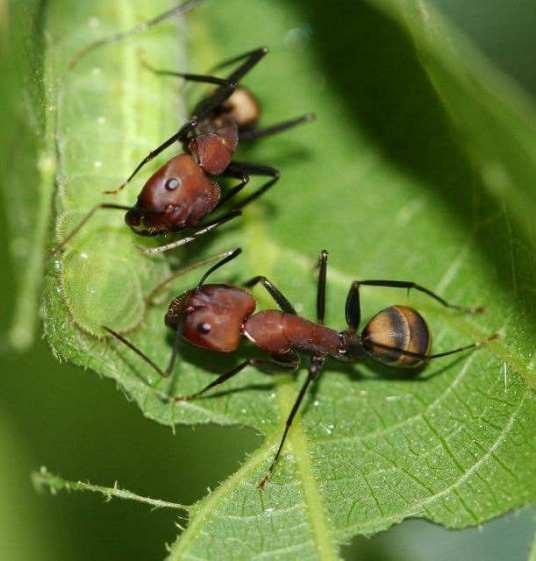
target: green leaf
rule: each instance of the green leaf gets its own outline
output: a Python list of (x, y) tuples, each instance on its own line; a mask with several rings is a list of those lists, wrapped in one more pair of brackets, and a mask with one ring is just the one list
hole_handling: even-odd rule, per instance
[(536, 533), (532, 541), (529, 554), (528, 561), (535, 561), (536, 559)]
[[(292, 428), (282, 461), (264, 493), (256, 487), (270, 461), (303, 376), (272, 376), (250, 369), (228, 383), (227, 391), (213, 398), (178, 404), (162, 404), (150, 387), (179, 394), (192, 392), (235, 363), (234, 358), (199, 352), (185, 345), (172, 382), (163, 381), (127, 349), (101, 337), (102, 323), (123, 331), (162, 366), (171, 351), (162, 319), (167, 306), (145, 306), (144, 295), (167, 273), (167, 261), (148, 261), (134, 247), (139, 243), (112, 211), (94, 220), (49, 270), (45, 300), (46, 334), (56, 354), (112, 378), (148, 417), (162, 423), (244, 424), (266, 435), (266, 443), (246, 460), (240, 470), (192, 508), (189, 526), (172, 548), (169, 559), (338, 559), (338, 546), (356, 534), (372, 534), (415, 515), (455, 528), (474, 525), (534, 501), (536, 485), (533, 468), (536, 376), (534, 366), (535, 291), (534, 180), (536, 176), (535, 111), (519, 91), (496, 72), (423, 1), (339, 2), (336, 9), (320, 0), (303, 0), (297, 3), (229, 0), (224, 5), (209, 2), (191, 15), (191, 62), (187, 66), (183, 54), (184, 29), (166, 25), (131, 40), (94, 51), (69, 72), (65, 67), (75, 51), (108, 32), (123, 29), (163, 8), (164, 2), (93, 2), (91, 7), (56, 1), (48, 14), (47, 82), (57, 109), (58, 179), (57, 238), (103, 197), (100, 191), (117, 185), (146, 153), (178, 128), (181, 85), (145, 73), (137, 60), (140, 47), (155, 66), (201, 71), (221, 59), (264, 44), (273, 51), (245, 81), (262, 97), (266, 124), (314, 110), (319, 121), (260, 144), (244, 157), (280, 167), (284, 175), (274, 190), (246, 212), (239, 225), (225, 227), (208, 241), (194, 243), (182, 257), (190, 260), (240, 244), (245, 254), (216, 276), (240, 281), (259, 273), (270, 276), (304, 315), (314, 317), (314, 264), (321, 247), (330, 250), (328, 324), (342, 327), (345, 294), (352, 279), (375, 278), (414, 280), (463, 305), (486, 305), (485, 315), (468, 317), (446, 312), (424, 297), (388, 289), (368, 289), (363, 296), (364, 318), (390, 304), (410, 302), (427, 316), (438, 352), (478, 340), (498, 331), (502, 337), (477, 352), (432, 362), (416, 379), (403, 374), (394, 378), (372, 364), (347, 365), (330, 361)], [(149, 169), (115, 201), (132, 202)], [(195, 274), (176, 283), (168, 298), (194, 283)], [(271, 305), (260, 292), (261, 305)]]
[(69, 481), (64, 479), (60, 476), (50, 473), (46, 467), (42, 466), (39, 471), (32, 474), (32, 481), (37, 491), (48, 489), (53, 496), (61, 491), (73, 491), (88, 492), (102, 495), (108, 501), (117, 498), (123, 500), (135, 501), (141, 503), (150, 505), (154, 509), (158, 509), (165, 508), (177, 510), (187, 510), (188, 507), (168, 501), (142, 496), (125, 489), (120, 488), (116, 481), (113, 487), (107, 487), (93, 484), (89, 482), (77, 481)]
[(33, 340), (37, 319), (37, 311), (44, 269), (44, 249), (48, 235), (47, 228), (50, 218), (53, 177), (53, 160), (48, 154), (44, 141), (45, 106), (42, 75), (43, 71), (43, 20), (39, 2), (32, 0), (25, 2), (14, 2), (5, 13), (0, 13), (0, 71), (2, 78), (0, 85), (0, 118), (2, 125), (0, 132), (0, 143), (3, 148), (3, 154), (0, 170), (3, 180), (0, 196), (10, 234), (7, 240), (11, 267), (16, 282), (17, 292), (12, 305), (12, 317), (6, 341), (9, 346), (20, 351), (29, 347)]

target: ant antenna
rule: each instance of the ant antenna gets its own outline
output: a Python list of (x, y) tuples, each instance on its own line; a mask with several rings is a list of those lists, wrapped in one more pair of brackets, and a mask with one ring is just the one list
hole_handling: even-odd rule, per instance
[(61, 251), (81, 229), (99, 209), (123, 210), (128, 211), (133, 207), (128, 206), (109, 203), (102, 203), (94, 206), (82, 219), (64, 238), (64, 239), (55, 246), (50, 252), (51, 255), (55, 255)]
[(228, 252), (226, 256), (210, 268), (204, 274), (201, 278), (196, 288), (200, 288), (211, 274), (224, 265), (235, 258), (242, 253), (242, 248), (237, 248), (229, 252)]
[(161, 22), (176, 15), (183, 15), (205, 0), (188, 0), (150, 19), (140, 23), (125, 31), (115, 33), (95, 41), (76, 52), (70, 63), (69, 68), (74, 68), (79, 61), (90, 52), (104, 45), (116, 42), (136, 34), (141, 33), (157, 25)]
[(146, 302), (149, 304), (153, 304), (155, 299), (156, 294), (169, 285), (174, 280), (200, 267), (206, 266), (215, 261), (220, 260), (231, 255), (236, 250), (227, 250), (216, 255), (210, 256), (199, 261), (193, 263), (172, 273), (161, 282), (153, 288), (145, 298)]
[(164, 371), (153, 361), (144, 353), (132, 343), (120, 334), (110, 328), (106, 326), (102, 326), (102, 328), (115, 338), (121, 342), (129, 348), (134, 352), (150, 366), (162, 377), (165, 378), (169, 376), (169, 373)]
[[(372, 341), (368, 340), (375, 346), (387, 350), (394, 350), (402, 355), (416, 358), (420, 358), (424, 360), (429, 360), (448, 356), (472, 349), (477, 349), (499, 338), (499, 334), (497, 332), (486, 338), (477, 342), (453, 349), (448, 351), (426, 355), (393, 347)], [(375, 357), (371, 355), (373, 359)]]

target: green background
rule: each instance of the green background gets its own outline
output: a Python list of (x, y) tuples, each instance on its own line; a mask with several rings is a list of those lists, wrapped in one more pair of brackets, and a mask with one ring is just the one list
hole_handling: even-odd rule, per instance
[[(20, 560), (161, 559), (165, 554), (163, 543), (174, 541), (176, 513), (171, 511), (152, 512), (142, 505), (114, 501), (105, 505), (100, 497), (85, 495), (63, 495), (53, 498), (35, 493), (30, 482), (29, 473), (43, 464), (70, 479), (87, 479), (110, 486), (119, 476), (121, 486), (143, 494), (184, 503), (194, 502), (236, 469), (246, 451), (254, 449), (260, 442), (249, 430), (216, 427), (178, 428), (174, 436), (169, 429), (145, 421), (135, 406), (127, 402), (110, 381), (105, 381), (68, 365), (59, 365), (41, 340), (23, 355), (9, 352), (3, 336), (0, 346), (0, 559)], [(359, 539), (344, 549), (345, 559), (476, 559), (525, 560), (536, 520), (532, 512), (526, 511), (487, 524), (481, 529), (450, 532), (421, 521), (408, 521), (370, 540)], [(536, 7), (532, 1), (482, 0), (436, 0), (436, 4), (464, 31), (473, 38), (496, 64), (520, 82), (531, 95), (536, 96), (536, 74), (532, 55), (536, 50)], [(5, 213), (10, 211), (8, 194), (0, 218), (0, 229), (4, 243), (0, 244), (0, 258), (2, 263), (0, 333), (8, 330), (13, 301), (11, 297), (16, 276), (9, 266)], [(4, 173), (11, 144), (19, 131), (3, 128), (0, 156)], [(2, 189), (9, 189), (11, 184), (3, 181)], [(2, 89), (2, 96), (14, 93)]]

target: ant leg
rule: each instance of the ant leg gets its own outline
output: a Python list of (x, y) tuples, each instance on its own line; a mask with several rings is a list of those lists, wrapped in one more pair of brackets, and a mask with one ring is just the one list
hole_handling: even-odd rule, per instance
[(328, 253), (326, 250), (322, 250), (319, 258), (318, 265), (319, 271), (317, 293), (317, 300), (316, 304), (317, 310), (317, 322), (323, 325), (325, 317), (326, 286)]
[(309, 113), (302, 116), (275, 124), (269, 127), (261, 129), (252, 129), (239, 132), (239, 139), (244, 140), (251, 141), (268, 136), (274, 135), (292, 128), (301, 124), (307, 123), (315, 120), (316, 117), (314, 113)]
[(166, 376), (169, 376), (173, 371), (175, 365), (179, 350), (182, 337), (182, 333), (180, 329), (176, 329), (175, 336), (170, 357), (168, 364), (165, 370)]
[(203, 0), (188, 0), (162, 13), (155, 17), (140, 23), (128, 30), (121, 32), (114, 33), (108, 36), (91, 43), (77, 52), (72, 59), (69, 66), (72, 70), (82, 57), (99, 47), (122, 40), (131, 36), (145, 31), (155, 26), (161, 22), (173, 16), (183, 14), (188, 12)]
[(141, 248), (144, 253), (148, 255), (157, 255), (185, 245), (193, 241), (202, 235), (206, 234), (227, 222), (242, 214), (240, 210), (234, 210), (210, 222), (203, 224), (190, 235), (186, 237), (167, 244), (152, 248)]
[[(397, 352), (404, 356), (407, 356), (417, 358), (424, 360), (430, 360), (444, 357), (459, 353), (467, 350), (479, 348), (498, 338), (498, 334), (494, 334), (481, 341), (480, 341), (457, 348), (439, 353), (435, 353), (430, 355), (408, 351), (374, 342), (369, 343), (375, 347), (376, 347)], [(370, 357), (378, 362), (382, 362), (375, 357), (373, 352), (368, 348), (365, 340), (364, 349)]]
[(54, 255), (63, 249), (68, 242), (72, 240), (75, 236), (81, 229), (99, 209), (111, 209), (122, 210), (126, 211), (131, 210), (132, 207), (128, 206), (115, 204), (101, 203), (102, 204), (95, 205), (84, 217), (70, 232), (62, 241), (51, 250), (51, 254)]
[(246, 59), (246, 61), (232, 73), (228, 76), (227, 81), (237, 83), (268, 53), (267, 47), (261, 47), (222, 61), (212, 68), (212, 71), (216, 71)]
[[(231, 90), (225, 93), (225, 97), (215, 102), (211, 101), (212, 97), (218, 93), (217, 91), (207, 98), (203, 99), (195, 108), (194, 113), (200, 118), (200, 113), (206, 114), (207, 110), (205, 105), (208, 100), (211, 107), (210, 112), (227, 99), (233, 92), (237, 84), (268, 52), (266, 48), (259, 48), (227, 60), (217, 65), (213, 70), (217, 70), (245, 59), (247, 59), (243, 64), (226, 78), (221, 78), (210, 75), (205, 75), (186, 73), (156, 69), (145, 61), (142, 61), (146, 68), (156, 74), (177, 77), (190, 81), (215, 84), (221, 86), (225, 86)], [(284, 128), (288, 128), (295, 125), (289, 122)], [(299, 120), (310, 119), (310, 116), (305, 116)]]
[(142, 359), (156, 372), (161, 376), (165, 378), (169, 376), (169, 372), (163, 370), (142, 351), (127, 339), (117, 332), (103, 325), (103, 329), (130, 349)]
[(354, 282), (351, 285), (346, 299), (345, 308), (345, 317), (347, 325), (350, 331), (356, 332), (359, 327), (361, 316), (359, 285)]
[(297, 356), (293, 355), (290, 360), (286, 361), (277, 360), (251, 359), (247, 359), (232, 369), (220, 375), (213, 381), (197, 392), (189, 395), (179, 396), (172, 398), (175, 402), (187, 401), (199, 398), (201, 396), (211, 389), (223, 383), (242, 371), (242, 370), (248, 366), (256, 366), (267, 365), (287, 369), (296, 370), (299, 365), (299, 361)]
[(225, 84), (220, 86), (208, 97), (201, 100), (194, 109), (192, 120), (197, 121), (201, 120), (206, 117), (215, 109), (224, 103), (234, 92), (239, 82), (269, 51), (265, 48), (259, 48), (225, 61), (217, 66), (215, 70), (242, 60), (246, 59), (244, 63), (240, 66), (225, 79)]
[(354, 284), (365, 286), (378, 286), (398, 288), (404, 288), (408, 290), (414, 289), (427, 295), (441, 304), (445, 307), (472, 314), (476, 313), (480, 313), (484, 311), (483, 306), (462, 306), (450, 303), (432, 291), (422, 286), (410, 281), (375, 280), (365, 280), (363, 281), (354, 281)]
[(445, 307), (461, 311), (467, 313), (481, 313), (485, 309), (481, 306), (472, 306), (466, 307), (450, 303), (432, 291), (422, 286), (410, 281), (376, 280), (353, 281), (349, 291), (346, 303), (346, 317), (349, 327), (354, 330), (357, 329), (359, 322), (359, 286), (365, 286), (388, 287), (397, 288), (414, 289), (427, 295), (441, 304)]
[(181, 78), (188, 81), (213, 84), (218, 85), (227, 85), (230, 83), (226, 79), (208, 75), (204, 75), (188, 73), (182, 73), (174, 71), (158, 69), (154, 67), (142, 58), (141, 61), (143, 66), (148, 70), (157, 75)]
[[(153, 288), (145, 298), (146, 302), (149, 304), (154, 304), (156, 294), (162, 290), (174, 280), (200, 267), (203, 267), (217, 260), (219, 261), (218, 266), (223, 265), (222, 261), (226, 259), (229, 260), (237, 256), (241, 251), (240, 247), (236, 249), (220, 253), (195, 262), (170, 274), (162, 281)], [(213, 273), (213, 268), (209, 271)]]
[(222, 196), (216, 208), (222, 206), (232, 198), (238, 194), (249, 182), (250, 176), (243, 173), (239, 173), (233, 174), (227, 170), (221, 175), (228, 177), (234, 177), (242, 180), (239, 183)]
[[(232, 161), (228, 167), (224, 174), (232, 177), (241, 176), (268, 176), (271, 178), (256, 191), (238, 203), (234, 208), (237, 209), (241, 209), (258, 198), (274, 185), (279, 180), (280, 176), (279, 170), (269, 166), (238, 162)], [(226, 197), (227, 202), (231, 197)], [(235, 193), (231, 196), (236, 195), (236, 191)]]
[(312, 355), (307, 378), (302, 386), (294, 404), (286, 421), (285, 427), (279, 446), (273, 459), (265, 475), (259, 484), (259, 488), (264, 489), (270, 478), (274, 470), (287, 437), (290, 428), (297, 412), (310, 384), (317, 379), (325, 360), (325, 356), (321, 355)]
[(244, 287), (251, 288), (257, 284), (261, 283), (283, 312), (295, 315), (297, 315), (296, 311), (292, 305), (277, 287), (268, 279), (264, 276), (256, 276), (244, 283), (243, 284)]

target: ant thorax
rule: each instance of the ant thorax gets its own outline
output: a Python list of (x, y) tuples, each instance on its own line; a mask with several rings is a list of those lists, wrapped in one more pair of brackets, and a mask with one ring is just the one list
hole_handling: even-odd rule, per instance
[(200, 123), (194, 130), (193, 138), (188, 143), (187, 150), (191, 153), (199, 166), (207, 173), (211, 175), (219, 175), (229, 166), (235, 151), (238, 144), (238, 126), (236, 122), (232, 117), (225, 115), (208, 118)]
[(292, 351), (297, 351), (312, 354), (318, 353), (327, 354), (338, 358), (339, 352), (339, 335), (335, 330), (297, 315), (283, 312), (278, 310), (264, 310), (248, 318), (244, 326), (244, 334), (259, 348), (268, 354), (284, 355)]

